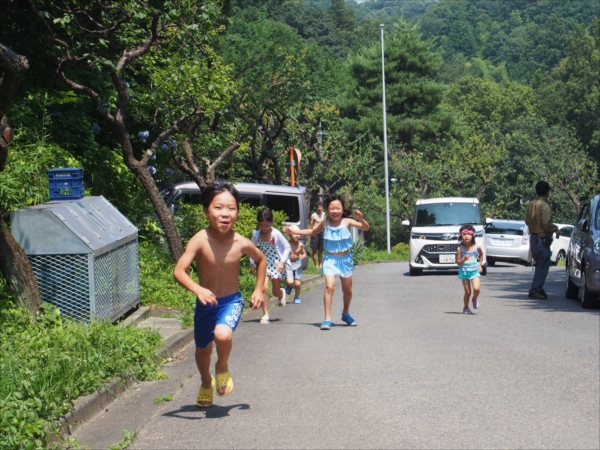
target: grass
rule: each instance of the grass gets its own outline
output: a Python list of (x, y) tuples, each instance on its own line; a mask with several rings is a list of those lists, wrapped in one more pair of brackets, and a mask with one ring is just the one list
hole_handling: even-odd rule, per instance
[(154, 401), (155, 404), (160, 404), (166, 402), (172, 401), (173, 399), (173, 395), (169, 394), (167, 394), (160, 397), (155, 398)]
[(45, 304), (36, 317), (26, 310), (14, 308), (0, 310), (0, 424), (0, 448), (47, 448), (51, 437), (58, 432), (57, 419), (70, 409), (70, 401), (82, 395), (96, 391), (108, 380), (120, 375), (128, 374), (139, 380), (160, 378), (159, 365), (152, 359), (163, 342), (158, 332), (146, 328), (116, 327), (106, 322), (95, 322), (85, 325), (62, 319), (57, 309)]
[(373, 250), (368, 248), (365, 250), (364, 259), (360, 262), (365, 263), (373, 262), (394, 261), (407, 261), (409, 258), (408, 252), (397, 251), (393, 251), (389, 254), (387, 251), (379, 250)]

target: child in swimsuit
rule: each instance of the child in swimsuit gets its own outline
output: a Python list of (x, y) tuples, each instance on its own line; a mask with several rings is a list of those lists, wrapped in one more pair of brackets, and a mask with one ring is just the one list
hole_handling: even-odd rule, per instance
[(366, 231), (370, 229), (369, 225), (364, 219), (362, 212), (356, 210), (355, 213), (358, 220), (351, 218), (351, 212), (345, 209), (344, 202), (341, 196), (333, 195), (325, 199), (324, 204), (330, 219), (322, 222), (315, 228), (291, 232), (290, 228), (284, 226), (284, 233), (289, 234), (295, 234), (307, 236), (313, 236), (324, 231), (324, 247), (327, 253), (324, 255), (322, 272), (325, 277), (325, 285), (324, 302), (325, 318), (321, 325), (321, 330), (328, 330), (332, 327), (331, 314), (332, 299), (335, 288), (335, 276), (340, 276), (342, 288), (344, 306), (341, 320), (350, 326), (356, 326), (357, 322), (351, 315), (349, 310), (352, 297), (352, 273), (354, 269), (351, 250), (353, 242), (349, 227), (354, 227)]
[(480, 293), (480, 274), (483, 270), (484, 259), (482, 250), (475, 242), (475, 228), (471, 225), (467, 224), (462, 226), (459, 231), (459, 245), (457, 249), (456, 261), (459, 266), (459, 272), (458, 276), (462, 281), (465, 293), (463, 300), (464, 305), (463, 310), (463, 314), (473, 314), (469, 307), (469, 302), (471, 294), (471, 283), (473, 291), (473, 297), (472, 301), (474, 309), (478, 309), (480, 305), (478, 301), (478, 297)]
[[(295, 291), (294, 304), (301, 304), (300, 292), (301, 294), (302, 267), (302, 260), (307, 256), (305, 248), (303, 243), (299, 241), (299, 235), (293, 234), (290, 237), (290, 246), (291, 250), (290, 255), (285, 265), (286, 273), (286, 281), (287, 285), (285, 291), (287, 295), (291, 294), (293, 287)], [(294, 232), (300, 229), (295, 225), (293, 225), (289, 228)]]
[[(196, 349), (195, 358), (201, 378), (201, 385), (197, 400), (197, 406), (204, 408), (212, 406), (215, 387), (218, 395), (223, 396), (230, 394), (234, 386), (228, 367), (228, 361), (232, 348), (232, 335), (239, 323), (244, 304), (239, 288), (239, 274), (240, 260), (244, 254), (253, 259), (257, 265), (257, 283), (251, 298), (251, 309), (257, 309), (266, 301), (262, 289), (266, 275), (266, 257), (247, 239), (232, 230), (238, 216), (240, 196), (237, 190), (228, 182), (217, 181), (202, 190), (201, 199), (204, 209), (204, 214), (210, 222), (210, 226), (194, 235), (187, 244), (184, 254), (178, 261), (174, 270), (174, 277), (177, 282), (197, 296), (194, 320), (194, 330)], [(210, 375), (210, 363), (214, 341), (216, 345), (218, 357), (215, 367), (215, 378)], [(193, 281), (188, 272), (191, 265), (195, 260), (199, 284)]]
[[(263, 285), (263, 291), (266, 298), (268, 290), (268, 281), (271, 280), (272, 288), (272, 294), (279, 299), (278, 305), (283, 307), (286, 303), (286, 294), (281, 284), (284, 273), (285, 262), (288, 258), (290, 253), (290, 246), (288, 242), (280, 232), (272, 227), (273, 223), (273, 216), (272, 211), (266, 208), (259, 211), (257, 217), (259, 229), (254, 232), (251, 239), (252, 243), (265, 255), (267, 262), (266, 278)], [(268, 302), (264, 302), (263, 307), (263, 316), (260, 321), (261, 324), (269, 324)], [(255, 273), (255, 265), (253, 259), (250, 257), (250, 269), (251, 273)]]

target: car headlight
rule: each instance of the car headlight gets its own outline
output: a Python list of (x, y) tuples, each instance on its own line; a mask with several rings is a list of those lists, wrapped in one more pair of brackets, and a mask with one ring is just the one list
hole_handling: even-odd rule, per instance
[(594, 252), (596, 255), (600, 255), (600, 238), (598, 238), (594, 243), (593, 250), (594, 248)]

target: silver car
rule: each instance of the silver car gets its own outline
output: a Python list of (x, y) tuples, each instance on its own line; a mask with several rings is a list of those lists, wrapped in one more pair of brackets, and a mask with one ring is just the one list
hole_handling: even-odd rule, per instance
[(487, 252), (487, 262), (489, 266), (494, 266), (497, 261), (524, 263), (530, 266), (532, 259), (529, 246), (530, 233), (524, 221), (494, 219), (486, 226), (485, 237)]

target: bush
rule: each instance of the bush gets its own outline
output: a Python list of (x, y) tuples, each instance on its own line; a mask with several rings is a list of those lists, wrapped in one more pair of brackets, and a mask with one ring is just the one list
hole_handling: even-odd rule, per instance
[(366, 255), (365, 240), (359, 237), (353, 243), (352, 248), (349, 250), (352, 254), (354, 266), (364, 261)]
[(392, 252), (397, 253), (403, 253), (408, 254), (409, 250), (409, 245), (406, 243), (400, 242), (392, 247)]
[[(139, 246), (140, 284), (140, 292), (142, 304), (159, 306), (171, 308), (181, 311), (190, 311), (194, 308), (196, 299), (193, 294), (176, 283), (173, 277), (174, 265), (169, 251), (161, 246), (152, 242), (142, 241)], [(196, 274), (192, 271), (192, 278)]]
[(69, 410), (71, 400), (100, 388), (104, 382), (116, 376), (129, 374), (138, 379), (150, 379), (159, 377), (158, 366), (153, 357), (162, 344), (162, 339), (158, 332), (146, 328), (116, 327), (106, 322), (93, 322), (87, 325), (62, 319), (57, 308), (44, 304), (36, 316), (23, 309), (5, 309), (0, 311), (0, 411), (0, 448), (45, 448), (50, 437), (58, 432), (57, 419)]
[[(180, 205), (177, 217), (177, 225), (178, 231), (185, 245), (190, 238), (199, 231), (208, 227), (209, 225), (208, 219), (204, 218), (203, 207), (200, 205)], [(250, 238), (252, 234), (257, 228), (257, 213), (264, 207), (252, 207), (241, 203), (237, 221), (234, 227), (236, 232), (245, 237)], [(273, 211), (274, 219), (274, 227), (281, 231), (282, 225), (287, 219), (286, 213), (279, 211)]]

